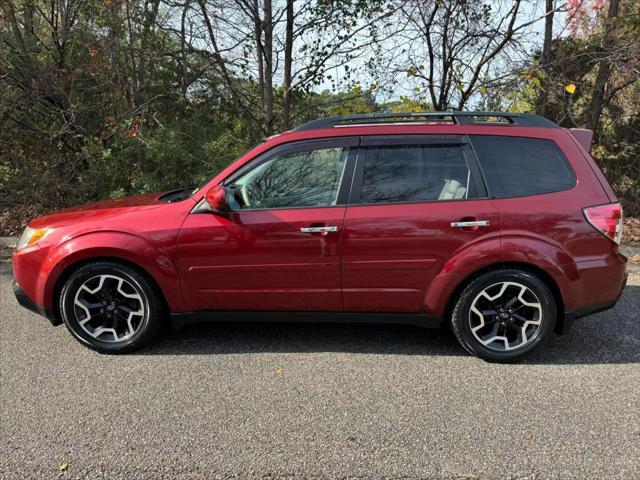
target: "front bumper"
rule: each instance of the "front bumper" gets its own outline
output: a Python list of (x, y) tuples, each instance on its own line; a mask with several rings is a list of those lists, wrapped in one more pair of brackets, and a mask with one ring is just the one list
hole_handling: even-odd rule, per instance
[(29, 310), (47, 318), (54, 325), (58, 325), (62, 322), (54, 315), (52, 311), (44, 307), (37, 305), (24, 291), (14, 279), (13, 284), (13, 290), (17, 300), (20, 305)]

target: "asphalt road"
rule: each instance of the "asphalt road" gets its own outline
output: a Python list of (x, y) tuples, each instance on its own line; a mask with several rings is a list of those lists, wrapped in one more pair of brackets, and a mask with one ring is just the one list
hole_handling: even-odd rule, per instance
[(19, 307), (12, 295), (9, 263), (0, 264), (0, 478), (178, 478), (384, 478), (640, 479), (640, 272), (637, 263), (623, 298), (615, 309), (580, 321), (570, 337), (554, 338), (545, 348), (520, 365), (491, 365), (465, 354), (447, 333), (403, 326), (238, 324), (194, 326), (158, 340), (152, 348), (127, 356), (104, 356), (83, 348), (61, 327), (52, 328), (45, 320)]

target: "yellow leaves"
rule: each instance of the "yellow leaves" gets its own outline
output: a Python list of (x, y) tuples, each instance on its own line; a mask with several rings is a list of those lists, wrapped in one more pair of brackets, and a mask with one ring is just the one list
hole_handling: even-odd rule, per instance
[(576, 85), (572, 83), (569, 84), (565, 86), (565, 91), (570, 94), (572, 95), (576, 90)]
[(482, 94), (486, 94), (487, 92), (487, 88), (484, 86), (480, 86), (479, 88), (479, 92)]
[(402, 96), (400, 98), (400, 102), (394, 104), (391, 108), (392, 113), (420, 112), (425, 110), (426, 106), (421, 103), (408, 97)]
[(285, 372), (284, 368), (280, 367), (279, 367), (275, 369), (275, 375), (279, 377), (283, 377), (285, 373)]
[(533, 438), (533, 433), (530, 431), (525, 431), (523, 435), (523, 439), (526, 441), (531, 441)]
[(606, 148), (602, 145), (594, 145), (591, 150), (591, 155), (595, 158), (603, 158), (606, 154)]

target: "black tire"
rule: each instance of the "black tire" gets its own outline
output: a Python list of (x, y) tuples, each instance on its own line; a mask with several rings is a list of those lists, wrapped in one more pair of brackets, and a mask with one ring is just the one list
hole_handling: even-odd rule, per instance
[[(85, 264), (72, 273), (61, 290), (59, 302), (61, 316), (66, 326), (76, 340), (97, 352), (114, 354), (130, 352), (140, 348), (151, 341), (157, 334), (163, 323), (166, 314), (163, 299), (157, 288), (144, 274), (133, 268), (118, 263), (106, 261), (98, 261), (93, 263)], [(122, 336), (123, 340), (117, 341), (115, 332), (111, 335), (114, 340), (108, 341), (107, 333), (101, 335), (104, 339), (94, 337), (79, 323), (87, 317), (80, 312), (75, 301), (76, 295), (85, 294), (86, 290), (80, 293), (79, 290), (85, 282), (99, 282), (101, 276), (105, 276), (105, 282), (118, 282), (120, 277), (125, 281), (123, 289), (127, 289), (129, 294), (136, 297), (133, 301), (121, 297), (121, 303), (132, 302), (144, 306), (140, 310), (145, 313), (136, 317), (135, 331), (131, 333), (131, 324), (127, 324), (123, 313), (117, 308), (113, 311), (108, 312), (110, 324), (104, 324), (114, 327), (114, 322), (124, 322), (118, 326), (129, 330)], [(100, 320), (104, 314), (97, 310), (96, 319)], [(117, 301), (118, 292), (111, 292), (115, 301)], [(92, 332), (96, 333), (99, 329), (95, 328)]]
[[(547, 285), (536, 275), (526, 271), (510, 268), (492, 270), (483, 274), (469, 283), (458, 297), (452, 312), (451, 325), (455, 336), (462, 346), (470, 353), (489, 361), (507, 363), (517, 361), (532, 351), (540, 347), (550, 336), (554, 330), (557, 314), (557, 308), (554, 296)], [(476, 314), (472, 315), (471, 310), (474, 300), (487, 288), (493, 288), (500, 289), (500, 287), (491, 287), (502, 282), (513, 282), (526, 287), (538, 298), (542, 313), (537, 333), (530, 335), (530, 339), (525, 343), (523, 339), (525, 335), (521, 335), (520, 342), (524, 344), (519, 348), (514, 340), (516, 347), (511, 350), (506, 349), (507, 340), (503, 341), (504, 350), (498, 350), (494, 347), (500, 342), (492, 342), (493, 348), (488, 347), (479, 340), (472, 330), (471, 322), (481, 322)], [(495, 325), (497, 319), (502, 318), (495, 316), (492, 321)], [(526, 323), (519, 322), (516, 326)], [(489, 328), (489, 321), (486, 327), (481, 328)], [(491, 337), (492, 333), (486, 336)]]

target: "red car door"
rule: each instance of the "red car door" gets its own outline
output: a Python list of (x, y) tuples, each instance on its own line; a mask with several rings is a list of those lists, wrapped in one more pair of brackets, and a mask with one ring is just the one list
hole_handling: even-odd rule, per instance
[(358, 138), (341, 138), (327, 140), (298, 142), (277, 147), (256, 158), (230, 176), (223, 183), (230, 193), (226, 194), (233, 210), (230, 214), (191, 213), (181, 228), (179, 243), (179, 258), (181, 281), (188, 310), (271, 310), (340, 311), (342, 307), (340, 284), (340, 245), (342, 228)]
[(422, 313), (429, 308), (425, 303), (425, 293), (429, 283), (453, 254), (480, 238), (499, 235), (499, 214), (487, 196), (472, 152), (464, 136), (424, 136), (363, 137), (354, 176), (352, 193), (345, 217), (343, 237), (343, 296), (345, 311)]

